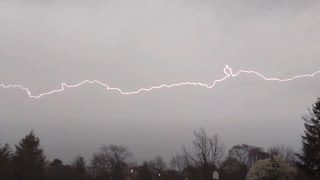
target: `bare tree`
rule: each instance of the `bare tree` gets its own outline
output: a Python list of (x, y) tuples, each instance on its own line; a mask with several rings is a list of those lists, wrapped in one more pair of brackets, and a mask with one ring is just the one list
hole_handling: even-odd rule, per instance
[(164, 161), (161, 156), (158, 156), (149, 162), (150, 166), (159, 172), (163, 172), (166, 168), (167, 167), (165, 162)]
[(248, 154), (249, 160), (249, 167), (252, 167), (255, 163), (256, 161), (265, 159), (269, 157), (269, 155), (265, 152), (263, 148), (257, 147), (252, 146), (252, 150), (251, 148)]
[(194, 133), (195, 139), (193, 140), (193, 144), (192, 148), (188, 149), (185, 146), (183, 149), (184, 154), (188, 157), (193, 164), (199, 169), (203, 179), (207, 180), (211, 179), (212, 173), (217, 167), (223, 157), (224, 153), (224, 145), (221, 141), (218, 135), (209, 136), (203, 128), (202, 127), (199, 131), (195, 131)]
[(132, 155), (128, 150), (127, 148), (122, 146), (112, 145), (107, 146), (103, 145), (100, 149), (100, 153), (95, 153), (91, 161), (90, 174), (93, 179), (114, 179), (121, 180), (125, 179), (128, 175), (129, 171), (129, 167), (128, 165), (129, 161), (132, 156)]
[(180, 179), (184, 179), (187, 175), (187, 172), (185, 172), (190, 164), (188, 157), (189, 156), (177, 154), (175, 157), (173, 157), (170, 163), (171, 164), (171, 168), (177, 172), (178, 172), (178, 173), (180, 177)]
[(241, 145), (236, 145), (232, 147), (229, 151), (228, 156), (236, 159), (242, 164), (246, 165), (248, 169), (258, 160), (268, 158), (268, 154), (264, 152), (263, 148), (243, 144)]
[(244, 144), (240, 145), (236, 145), (231, 148), (228, 153), (228, 156), (222, 164), (220, 169), (221, 175), (224, 179), (237, 179), (242, 180), (246, 178), (246, 175), (252, 165), (258, 160), (267, 158), (269, 156), (262, 148), (248, 145)]
[(267, 151), (270, 155), (271, 156), (279, 156), (289, 164), (289, 165), (294, 166), (295, 166), (297, 158), (295, 154), (295, 152), (292, 147), (288, 146), (286, 146), (282, 144), (283, 145), (275, 145), (268, 149), (268, 151)]

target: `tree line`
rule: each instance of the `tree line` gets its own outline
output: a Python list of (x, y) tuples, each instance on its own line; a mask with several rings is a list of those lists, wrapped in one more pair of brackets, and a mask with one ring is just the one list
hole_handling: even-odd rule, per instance
[(317, 99), (307, 115), (303, 116), (305, 130), (302, 136), (302, 146), (301, 153), (296, 153), (291, 147), (282, 145), (276, 145), (264, 150), (263, 148), (245, 144), (236, 145), (227, 151), (223, 143), (217, 134), (211, 135), (202, 128), (194, 131), (194, 138), (190, 147), (183, 146), (180, 152), (175, 155), (168, 164), (159, 156), (151, 160), (140, 163), (136, 163), (133, 158), (133, 155), (126, 146), (116, 145), (102, 145), (98, 152), (94, 153), (88, 163), (81, 155), (76, 156), (71, 164), (64, 164), (61, 160), (57, 159), (50, 161), (46, 158), (44, 151), (40, 144), (40, 140), (33, 131), (28, 134), (17, 144), (12, 148), (9, 144), (0, 145), (0, 179), (3, 180), (213, 180), (212, 176), (215, 171), (219, 173), (219, 179), (224, 180), (320, 180), (320, 98)]

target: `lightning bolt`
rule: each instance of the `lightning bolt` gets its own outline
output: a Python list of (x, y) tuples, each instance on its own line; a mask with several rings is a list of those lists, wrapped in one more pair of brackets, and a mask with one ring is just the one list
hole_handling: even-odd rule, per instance
[(273, 78), (275, 77), (270, 78), (266, 77), (263, 75), (255, 71), (240, 70), (236, 73), (233, 73), (233, 69), (226, 65), (223, 70), (223, 71), (225, 75), (223, 78), (214, 80), (212, 84), (211, 85), (199, 82), (185, 82), (170, 84), (162, 84), (157, 86), (153, 86), (148, 88), (142, 88), (135, 91), (124, 91), (119, 88), (113, 87), (110, 86), (97, 80), (85, 80), (77, 84), (69, 85), (66, 83), (61, 83), (61, 87), (60, 89), (56, 89), (51, 91), (42, 93), (38, 95), (32, 95), (32, 92), (27, 88), (20, 85), (8, 85), (0, 84), (0, 87), (8, 89), (11, 88), (18, 88), (26, 92), (28, 96), (28, 97), (38, 99), (45, 96), (51, 95), (57, 93), (62, 92), (67, 88), (74, 88), (79, 87), (85, 84), (97, 84), (102, 86), (106, 88), (106, 90), (111, 90), (116, 91), (122, 95), (129, 95), (138, 94), (142, 92), (148, 92), (156, 89), (167, 88), (190, 85), (204, 87), (210, 89), (214, 87), (218, 82), (222, 82), (231, 77), (236, 77), (240, 75), (241, 74), (253, 74), (267, 81), (272, 81), (285, 82), (294, 80), (300, 78), (310, 77), (314, 77), (315, 75), (320, 74), (320, 71), (317, 71), (311, 74), (306, 74), (294, 76), (290, 78), (285, 79)]

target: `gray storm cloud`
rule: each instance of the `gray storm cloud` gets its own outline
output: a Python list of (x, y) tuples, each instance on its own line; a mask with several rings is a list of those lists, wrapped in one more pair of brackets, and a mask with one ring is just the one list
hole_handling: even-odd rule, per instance
[[(130, 91), (155, 85), (191, 81), (210, 83), (224, 76), (223, 69), (227, 64), (236, 71), (241, 69), (257, 71), (269, 77), (288, 78), (298, 74), (308, 73), (320, 70), (319, 52), (320, 42), (320, 4), (316, 1), (281, 0), (257, 1), (250, 0), (230, 1), (168, 1), (119, 1), (112, 0), (108, 1), (0, 1), (0, 84), (21, 84), (36, 94), (59, 88), (62, 82), (74, 84), (86, 79), (96, 79), (109, 85)], [(134, 153), (137, 159), (147, 159), (160, 154), (168, 159), (180, 149), (181, 145), (190, 143), (193, 130), (202, 127), (213, 133), (218, 133), (229, 147), (235, 144), (245, 143), (263, 146), (275, 144), (293, 145), (297, 150), (300, 146), (300, 135), (304, 129), (301, 117), (319, 95), (319, 77), (301, 79), (287, 83), (267, 82), (251, 75), (243, 75), (218, 84), (214, 89), (208, 89), (191, 86), (157, 90), (132, 96), (122, 96), (95, 85), (88, 85), (38, 100), (29, 99), (18, 89), (0, 89), (0, 142), (16, 143), (32, 128), (39, 135), (50, 158), (58, 157), (69, 161), (80, 152), (88, 158), (102, 144), (126, 144)]]

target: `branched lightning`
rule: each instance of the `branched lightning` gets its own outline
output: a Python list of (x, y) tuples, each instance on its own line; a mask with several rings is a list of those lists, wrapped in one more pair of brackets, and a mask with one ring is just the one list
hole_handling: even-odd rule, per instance
[(57, 93), (62, 92), (67, 88), (74, 88), (79, 87), (85, 84), (97, 84), (102, 86), (106, 88), (106, 90), (111, 90), (116, 91), (122, 95), (129, 95), (138, 94), (142, 92), (148, 92), (157, 89), (165, 88), (169, 88), (188, 85), (199, 86), (204, 87), (210, 89), (214, 87), (218, 82), (221, 82), (231, 77), (236, 77), (243, 73), (246, 74), (253, 74), (267, 81), (272, 81), (285, 82), (294, 80), (300, 78), (308, 77), (312, 77), (318, 74), (320, 74), (320, 71), (317, 71), (311, 74), (306, 74), (294, 76), (290, 78), (285, 79), (273, 78), (275, 77), (270, 78), (266, 77), (263, 75), (255, 71), (240, 70), (236, 73), (233, 73), (232, 68), (231, 68), (227, 65), (226, 65), (223, 70), (225, 75), (223, 78), (214, 80), (212, 84), (211, 85), (199, 82), (185, 82), (170, 84), (162, 84), (157, 86), (153, 86), (148, 88), (142, 88), (135, 91), (124, 91), (119, 88), (113, 87), (110, 86), (97, 80), (85, 80), (77, 84), (69, 85), (66, 83), (61, 83), (61, 87), (60, 89), (56, 89), (51, 91), (42, 93), (38, 95), (32, 95), (32, 92), (27, 88), (20, 85), (8, 85), (0, 84), (0, 87), (7, 88), (7, 89), (12, 88), (18, 88), (26, 92), (29, 97), (32, 98), (38, 99), (45, 96), (50, 95)]

